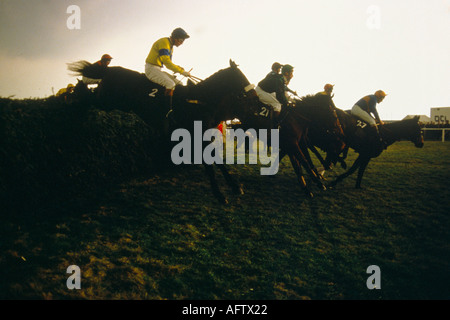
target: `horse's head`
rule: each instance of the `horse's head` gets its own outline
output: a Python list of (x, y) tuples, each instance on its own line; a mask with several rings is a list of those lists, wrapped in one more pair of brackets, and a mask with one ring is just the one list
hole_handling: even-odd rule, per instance
[(382, 132), (384, 140), (392, 143), (396, 141), (402, 140), (408, 140), (412, 142), (418, 148), (422, 148), (424, 144), (423, 136), (421, 127), (419, 121), (419, 116), (415, 116), (414, 118), (401, 120), (396, 122), (384, 124), (379, 128), (384, 132)]
[(249, 82), (247, 78), (238, 67), (234, 61), (230, 60), (230, 67), (225, 69), (220, 70), (208, 78), (196, 85), (195, 92), (199, 100), (216, 107), (218, 112), (223, 115), (222, 117), (226, 117), (224, 120), (234, 117), (244, 116), (249, 112), (253, 110), (257, 110), (257, 106), (259, 102), (254, 86)]
[(410, 141), (412, 141), (417, 148), (422, 148), (424, 144), (423, 134), (419, 121), (420, 116), (416, 116), (412, 119), (411, 124), (411, 128), (409, 133), (408, 134)]
[(82, 80), (77, 79), (77, 83), (74, 88), (71, 98), (72, 101), (78, 101), (84, 103), (89, 102), (94, 96), (94, 94), (87, 86)]

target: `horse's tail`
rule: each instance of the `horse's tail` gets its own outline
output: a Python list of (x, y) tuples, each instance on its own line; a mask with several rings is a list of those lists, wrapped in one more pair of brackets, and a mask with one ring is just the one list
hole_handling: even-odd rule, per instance
[(84, 76), (88, 78), (97, 79), (101, 79), (103, 78), (105, 74), (106, 68), (100, 68), (96, 65), (84, 60), (80, 60), (80, 61), (69, 63), (67, 63), (67, 67), (69, 71), (73, 72), (74, 73), (71, 75), (77, 76)]

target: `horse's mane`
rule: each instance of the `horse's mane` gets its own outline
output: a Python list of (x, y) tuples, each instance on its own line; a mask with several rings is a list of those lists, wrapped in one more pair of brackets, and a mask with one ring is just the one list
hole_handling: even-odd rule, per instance
[(418, 125), (419, 123), (419, 116), (408, 119), (406, 119), (389, 123), (384, 124), (385, 127), (392, 129), (401, 128)]
[[(239, 80), (248, 85), (248, 81), (242, 73), (235, 67), (230, 67), (228, 68), (219, 70), (204, 80), (192, 87), (191, 93), (198, 97), (199, 100), (206, 101), (211, 101), (220, 98), (234, 90), (233, 86), (234, 87), (238, 88), (240, 84), (236, 81)], [(239, 79), (236, 78), (237, 75)]]
[(329, 107), (329, 97), (324, 95), (313, 95), (309, 94), (298, 99), (295, 99), (295, 104), (293, 108), (292, 108), (295, 114), (304, 116), (306, 111), (307, 114), (313, 113), (319, 113), (325, 111), (319, 107)]
[(415, 117), (410, 119), (406, 119), (390, 123), (387, 123), (380, 127), (380, 128), (388, 133), (392, 133), (397, 136), (400, 137), (405, 138), (408, 133), (413, 132), (412, 130), (420, 128), (419, 119), (419, 117)]
[(302, 107), (307, 107), (324, 106), (329, 107), (330, 97), (325, 95), (315, 95), (309, 94), (304, 96), (299, 99), (295, 99), (295, 107), (301, 108)]

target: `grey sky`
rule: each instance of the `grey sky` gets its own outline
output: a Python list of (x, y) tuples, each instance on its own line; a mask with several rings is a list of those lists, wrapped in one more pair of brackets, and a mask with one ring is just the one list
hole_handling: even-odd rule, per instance
[[(256, 83), (265, 76), (273, 62), (277, 61), (294, 65), (295, 69), (291, 86), (301, 94), (314, 93), (322, 89), (325, 83), (335, 83), (335, 104), (343, 109), (350, 108), (358, 99), (379, 89), (385, 90), (389, 95), (379, 107), (380, 116), (386, 119), (400, 119), (408, 114), (429, 114), (429, 108), (435, 106), (450, 106), (450, 0), (192, 0), (168, 0), (164, 1), (146, 0), (0, 0), (0, 66), (4, 71), (0, 77), (0, 95), (23, 97), (50, 95), (52, 86), (55, 90), (77, 80), (67, 74), (66, 63), (82, 59), (96, 62), (104, 52), (113, 55), (112, 64), (143, 72), (144, 61), (152, 43), (161, 37), (168, 36), (175, 27), (184, 27), (191, 36), (181, 47), (175, 48), (174, 62), (188, 69), (192, 68), (195, 75), (203, 79), (227, 65), (229, 58), (234, 59), (252, 83)], [(65, 24), (69, 16), (66, 12), (68, 5), (78, 5), (81, 10), (81, 30), (69, 30)]]

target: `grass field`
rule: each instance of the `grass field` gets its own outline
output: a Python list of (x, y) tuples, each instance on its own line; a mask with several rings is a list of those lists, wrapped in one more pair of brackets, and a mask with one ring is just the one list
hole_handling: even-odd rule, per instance
[[(220, 206), (209, 191), (209, 183), (201, 166), (186, 166), (105, 188), (87, 198), (72, 196), (74, 200), (45, 208), (39, 208), (25, 216), (8, 215), (1, 224), (0, 261), (0, 294), (3, 299), (336, 299), (450, 299), (450, 283), (450, 143), (426, 142), (424, 148), (418, 150), (410, 142), (398, 142), (369, 164), (363, 182), (363, 190), (354, 189), (355, 174), (331, 190), (316, 192), (313, 199), (305, 199), (288, 160), (284, 159), (276, 176), (261, 176), (257, 165), (230, 166), (244, 185), (246, 193), (239, 196), (229, 194), (230, 205)], [(75, 264), (81, 268), (81, 290), (68, 290), (66, 268)], [(366, 285), (369, 265), (378, 265), (381, 271), (381, 290), (369, 290)], [(337, 167), (325, 176), (330, 180), (344, 169)], [(356, 157), (351, 150), (348, 162)]]

